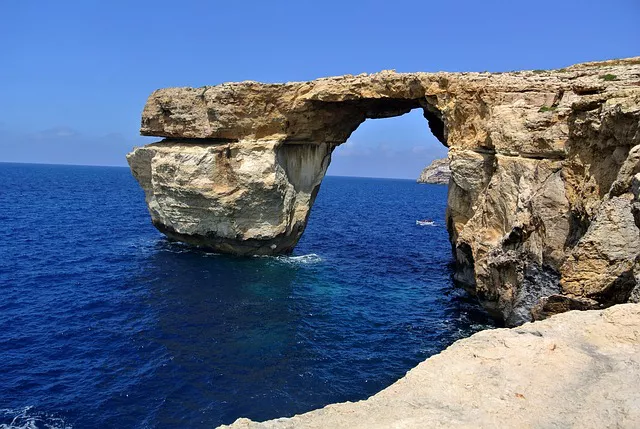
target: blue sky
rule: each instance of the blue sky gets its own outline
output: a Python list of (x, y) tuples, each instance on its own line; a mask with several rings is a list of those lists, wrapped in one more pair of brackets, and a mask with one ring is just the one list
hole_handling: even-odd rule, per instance
[[(134, 146), (155, 140), (138, 136), (140, 113), (147, 96), (157, 88), (172, 86), (203, 86), (229, 81), (253, 80), (271, 82), (306, 80), (326, 76), (394, 69), (398, 71), (504, 71), (520, 69), (560, 68), (578, 62), (640, 55), (640, 0), (585, 1), (400, 1), (233, 1), (224, 2), (197, 0), (167, 1), (96, 1), (0, 0), (0, 161), (106, 165), (125, 165), (124, 155)], [(335, 150), (330, 174), (415, 178), (423, 165), (447, 152), (432, 136), (418, 111), (401, 117), (367, 121), (355, 132), (349, 142)]]

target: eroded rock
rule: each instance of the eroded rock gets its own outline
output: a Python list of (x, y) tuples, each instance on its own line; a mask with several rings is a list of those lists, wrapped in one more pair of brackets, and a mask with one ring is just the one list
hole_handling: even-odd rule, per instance
[(561, 296), (581, 302), (592, 299), (599, 305), (608, 305), (637, 297), (638, 226), (640, 222), (640, 205), (638, 201), (640, 126), (640, 57), (621, 60), (581, 64), (560, 70), (501, 73), (396, 73), (391, 71), (283, 84), (238, 83), (199, 88), (168, 88), (152, 93), (143, 112), (141, 133), (168, 138), (165, 142), (136, 149), (129, 157), (131, 168), (144, 189), (154, 225), (172, 238), (234, 254), (273, 254), (291, 251), (305, 228), (308, 213), (335, 146), (343, 143), (363, 120), (402, 115), (414, 108), (421, 108), (434, 135), (449, 148), (451, 176), (448, 199), (447, 224), (456, 261), (455, 279), (478, 296), (485, 306), (511, 326), (531, 319), (533, 308), (547, 308), (536, 313), (540, 318), (563, 306), (543, 306), (549, 296)]
[(136, 149), (128, 155), (129, 165), (145, 193), (147, 203), (154, 225), (169, 238), (221, 252), (242, 255), (264, 255), (291, 252), (304, 230), (310, 210), (329, 163), (332, 149), (329, 145), (285, 145), (277, 141), (245, 142), (206, 144), (170, 140)]
[(586, 233), (571, 251), (561, 269), (562, 275), (560, 283), (565, 294), (590, 298), (609, 304), (626, 302), (636, 284), (634, 269), (640, 257), (640, 234), (632, 212), (632, 195), (628, 193), (620, 197), (613, 197), (603, 203)]
[(428, 166), (424, 168), (417, 180), (418, 183), (433, 184), (448, 184), (451, 176), (451, 171), (449, 167), (449, 161), (448, 157), (443, 159), (437, 159), (431, 162)]

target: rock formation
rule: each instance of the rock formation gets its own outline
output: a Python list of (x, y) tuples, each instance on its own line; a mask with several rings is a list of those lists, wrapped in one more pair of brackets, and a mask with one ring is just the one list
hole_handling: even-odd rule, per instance
[(640, 428), (640, 341), (640, 304), (623, 304), (602, 311), (570, 312), (512, 329), (487, 330), (458, 341), (444, 351), (424, 361), (391, 386), (364, 401), (335, 404), (297, 416), (256, 423), (244, 418), (227, 427), (236, 429), (409, 428)]
[(433, 161), (426, 167), (424, 169), (417, 180), (418, 183), (433, 184), (448, 184), (451, 174), (449, 166), (449, 161), (447, 157), (443, 159), (437, 159)]
[(256, 141), (249, 145), (243, 142), (207, 143), (192, 141), (173, 140), (158, 143), (135, 149), (128, 158), (132, 171), (145, 192), (148, 206), (154, 225), (169, 238), (227, 253), (268, 255), (291, 251), (299, 239), (306, 225), (308, 215), (329, 163), (332, 147), (326, 144), (310, 145), (283, 145), (276, 141)]
[(501, 73), (396, 73), (392, 71), (285, 84), (235, 83), (211, 87), (159, 89), (150, 96), (143, 112), (141, 134), (165, 137), (164, 141), (136, 149), (127, 156), (132, 170), (144, 190), (154, 225), (171, 238), (233, 254), (276, 254), (290, 251), (299, 239), (334, 148), (345, 141), (364, 119), (397, 116), (419, 107), (437, 139), (448, 147), (452, 178), (449, 187), (447, 225), (456, 261), (456, 279), (479, 297), (484, 306), (511, 326), (569, 309), (597, 308), (640, 298), (639, 236), (640, 212), (638, 197), (640, 162), (640, 58), (574, 65), (562, 70)]

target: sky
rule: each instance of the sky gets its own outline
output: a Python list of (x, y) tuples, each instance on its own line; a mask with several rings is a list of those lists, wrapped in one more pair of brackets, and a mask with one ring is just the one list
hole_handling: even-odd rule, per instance
[[(98, 165), (126, 165), (125, 154), (133, 148), (159, 139), (139, 136), (140, 115), (148, 94), (161, 87), (215, 85), (223, 82), (249, 80), (276, 82), (308, 80), (328, 76), (394, 69), (399, 72), (428, 71), (499, 71), (558, 68), (580, 62), (640, 55), (640, 0), (468, 1), (258, 1), (66, 0), (0, 0), (0, 161)], [(414, 178), (429, 161), (446, 155), (446, 150), (431, 134), (421, 112), (415, 110), (401, 117), (365, 121), (347, 142), (335, 150), (329, 174), (356, 176)]]

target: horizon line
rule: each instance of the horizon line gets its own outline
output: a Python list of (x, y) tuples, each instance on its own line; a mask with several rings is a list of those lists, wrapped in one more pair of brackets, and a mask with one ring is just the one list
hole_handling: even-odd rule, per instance
[[(91, 164), (58, 163), (36, 162), (5, 161), (0, 161), (0, 164), (9, 164), (32, 165), (39, 165), (79, 167), (93, 167), (116, 168), (124, 168), (129, 169), (129, 166), (117, 165)], [(417, 178), (397, 177), (356, 176), (354, 175), (330, 174), (326, 174), (325, 177), (359, 178), (372, 179), (406, 180), (417, 180)]]

